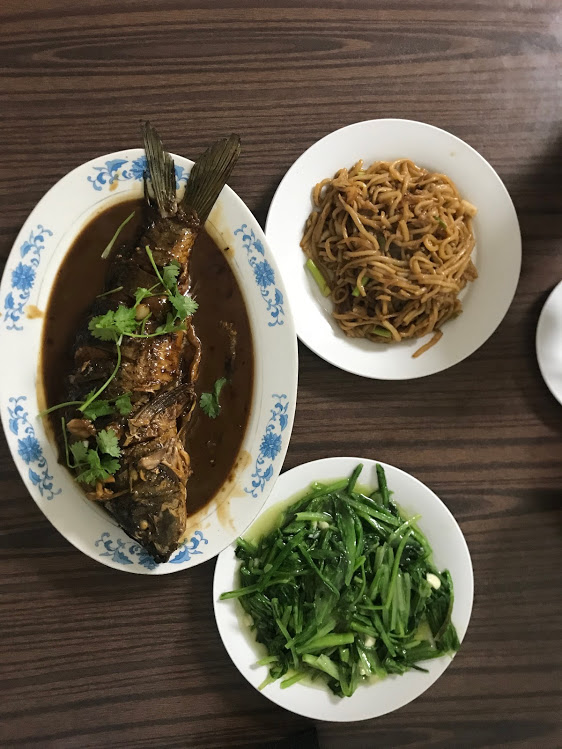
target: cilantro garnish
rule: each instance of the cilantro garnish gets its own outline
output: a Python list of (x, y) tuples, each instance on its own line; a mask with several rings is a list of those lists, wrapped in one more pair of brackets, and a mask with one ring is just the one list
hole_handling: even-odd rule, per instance
[(94, 337), (103, 341), (113, 341), (117, 342), (120, 337), (124, 335), (128, 335), (135, 332), (138, 327), (139, 323), (136, 319), (136, 306), (129, 308), (123, 305), (119, 305), (116, 311), (110, 310), (103, 315), (96, 316), (91, 319), (88, 326), (90, 331)]
[(150, 247), (146, 245), (145, 249), (155, 272), (165, 290), (169, 300), (175, 311), (174, 322), (179, 319), (181, 323), (188, 317), (192, 316), (198, 308), (198, 303), (188, 295), (182, 295), (179, 291), (177, 285), (177, 279), (180, 269), (179, 263), (175, 261), (164, 267), (161, 274), (156, 264)]
[(176, 261), (172, 261), (172, 263), (164, 267), (162, 273), (162, 282), (165, 288), (172, 291), (174, 287), (177, 287), (177, 280), (180, 270), (180, 264)]
[(118, 443), (117, 434), (112, 428), (102, 430), (97, 434), (96, 439), (97, 444), (101, 452), (117, 458), (121, 453)]
[(182, 295), (176, 287), (175, 291), (169, 294), (169, 300), (176, 312), (175, 319), (178, 319), (182, 321), (193, 315), (198, 308), (198, 303), (188, 295)]
[(147, 337), (155, 336), (164, 334), (169, 333), (181, 331), (185, 331), (186, 329), (185, 325), (182, 323), (178, 325), (175, 324), (174, 316), (170, 313), (168, 313), (165, 323), (157, 327), (155, 333), (147, 335)]
[(117, 398), (115, 401), (115, 405), (120, 414), (125, 416), (131, 413), (132, 409), (132, 405), (129, 393), (125, 393)]
[[(87, 419), (94, 421), (100, 417), (112, 414), (113, 410), (109, 401), (102, 399), (98, 399), (91, 402), (82, 412)], [(85, 398), (87, 399), (94, 395), (96, 391), (91, 391)]]
[[(125, 393), (115, 398), (113, 406), (111, 399), (109, 400), (98, 398), (90, 402), (82, 411), (85, 417), (93, 421), (100, 417), (113, 414), (117, 410), (122, 415), (128, 415), (132, 409), (132, 405), (129, 393)], [(86, 401), (95, 395), (95, 391), (90, 391), (86, 396)]]
[(115, 474), (120, 467), (119, 461), (107, 455), (100, 456), (98, 452), (90, 448), (87, 452), (85, 462), (81, 465), (86, 467), (76, 477), (79, 482), (90, 485), (95, 484), (99, 481), (104, 482), (111, 476)]
[(154, 296), (154, 289), (159, 285), (157, 284), (149, 289), (144, 287), (140, 287), (136, 289), (135, 296), (135, 307), (139, 305), (144, 299), (149, 297)]
[[(96, 437), (96, 448), (89, 447), (86, 441), (78, 441), (69, 446), (74, 461), (71, 465), (67, 451), (67, 462), (70, 467), (81, 472), (76, 476), (78, 481), (85, 484), (92, 485), (99, 481), (104, 482), (119, 470), (120, 464), (117, 459), (121, 453), (116, 432), (112, 429), (107, 429), (99, 432)], [(65, 425), (63, 420), (63, 428), (66, 432)]]
[(214, 419), (220, 414), (221, 407), (219, 401), (219, 397), (222, 389), (227, 382), (227, 379), (223, 377), (217, 380), (214, 384), (212, 393), (205, 392), (200, 395), (200, 406), (207, 416)]
[(83, 441), (78, 441), (80, 442), (76, 442), (70, 446), (70, 450), (74, 459), (75, 463), (75, 467), (86, 464), (87, 459), (88, 449), (87, 442)]

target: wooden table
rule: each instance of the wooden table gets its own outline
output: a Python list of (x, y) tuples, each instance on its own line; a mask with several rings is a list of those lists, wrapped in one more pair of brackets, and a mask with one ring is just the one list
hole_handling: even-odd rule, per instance
[[(544, 386), (535, 360), (534, 339), (538, 314), (551, 288), (562, 276), (560, 96), (560, 5), (553, 0), (472, 2), (395, 0), (385, 2), (249, 2), (233, 0), (187, 2), (3, 0), (0, 11), (0, 143), (0, 254), (4, 262), (23, 220), (46, 190), (72, 168), (97, 155), (139, 144), (138, 119), (147, 116), (159, 127), (170, 150), (194, 156), (215, 137), (235, 130), (243, 136), (244, 151), (231, 183), (263, 224), (273, 192), (288, 167), (311, 143), (334, 129), (362, 119), (393, 116), (422, 120), (446, 129), (468, 141), (497, 169), (515, 201), (523, 236), (523, 269), (516, 297), (500, 329), (470, 358), (446, 372), (415, 382), (372, 382), (336, 370), (300, 346), (300, 399), (285, 468), (328, 455), (363, 455), (396, 464), (428, 484), (452, 509), (466, 536), (475, 566), (475, 604), (470, 628), (458, 659), (428, 693), (395, 714), (358, 724), (316, 726), (321, 748), (413, 747), (436, 749), (490, 747), (561, 747), (561, 563), (562, 410)], [(105, 568), (78, 552), (49, 525), (24, 489), (2, 438), (0, 453), (0, 746), (5, 747), (248, 747), (276, 741), (313, 725), (276, 707), (249, 686), (229, 661), (214, 625), (211, 594), (213, 561), (184, 574), (155, 578), (127, 575)]]

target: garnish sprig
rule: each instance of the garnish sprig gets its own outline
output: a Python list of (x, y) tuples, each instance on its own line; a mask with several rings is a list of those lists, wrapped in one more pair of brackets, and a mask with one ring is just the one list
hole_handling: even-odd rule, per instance
[(68, 440), (66, 421), (62, 418), (61, 423), (65, 448), (66, 465), (73, 470), (80, 471), (77, 477), (78, 482), (88, 485), (95, 485), (98, 481), (103, 483), (108, 481), (120, 468), (119, 458), (121, 453), (116, 432), (110, 428), (98, 432), (95, 439), (95, 447), (91, 447), (88, 441), (81, 440), (69, 445)]
[(215, 381), (212, 393), (206, 392), (202, 393), (200, 397), (200, 406), (206, 415), (213, 419), (217, 418), (220, 415), (221, 407), (219, 400), (220, 394), (222, 389), (227, 382), (227, 378), (221, 377)]

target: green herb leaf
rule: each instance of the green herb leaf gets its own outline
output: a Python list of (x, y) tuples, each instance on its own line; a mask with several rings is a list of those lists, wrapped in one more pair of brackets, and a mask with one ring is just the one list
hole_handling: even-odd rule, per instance
[(128, 308), (120, 304), (116, 311), (111, 310), (104, 314), (92, 318), (89, 323), (89, 330), (95, 338), (106, 341), (117, 341), (120, 336), (129, 334), (134, 332), (139, 324), (135, 317), (136, 312), (135, 308)]
[(120, 305), (114, 313), (114, 317), (115, 325), (119, 333), (125, 335), (130, 332), (134, 332), (138, 324), (138, 322), (135, 317), (136, 311), (134, 308), (130, 308)]
[(105, 478), (116, 473), (120, 469), (120, 464), (117, 459), (106, 454), (101, 456), (101, 466), (103, 470), (107, 472), (108, 475)]
[[(166, 290), (167, 295), (171, 304), (175, 310), (175, 319), (182, 321), (194, 314), (198, 308), (198, 304), (189, 295), (183, 296), (178, 289), (176, 280), (180, 270), (180, 265), (175, 261), (164, 267), (161, 274), (155, 261), (150, 247), (146, 245), (145, 249), (157, 277)], [(162, 332), (170, 332), (168, 329)]]
[(100, 457), (99, 453), (93, 449), (88, 449), (85, 458), (85, 464), (88, 467), (77, 476), (78, 481), (85, 484), (92, 485), (99, 481), (104, 481), (119, 470), (120, 466), (119, 462), (115, 459), (107, 455)]
[(213, 390), (215, 398), (218, 400), (222, 389), (227, 382), (226, 378), (222, 377), (222, 378), (217, 379), (214, 385)]
[(150, 335), (161, 335), (175, 332), (186, 329), (183, 324), (177, 325), (176, 326), (174, 316), (169, 312), (165, 323), (157, 327), (155, 333)]
[(132, 405), (129, 393), (125, 393), (117, 398), (115, 401), (115, 405), (120, 414), (125, 416), (131, 413), (132, 409)]
[(121, 455), (121, 451), (118, 442), (117, 434), (113, 429), (109, 428), (109, 429), (102, 430), (97, 434), (96, 439), (97, 444), (101, 452), (117, 458)]
[(114, 311), (109, 311), (103, 315), (93, 317), (89, 322), (88, 328), (94, 337), (100, 340), (107, 341), (117, 341), (118, 335), (115, 329), (114, 316)]
[(99, 454), (94, 450), (91, 449), (87, 451), (85, 458), (85, 464), (88, 467), (79, 474), (78, 474), (77, 479), (79, 482), (87, 484), (94, 484), (98, 480), (103, 480), (101, 477), (103, 473), (101, 466), (101, 462)]
[(206, 415), (213, 419), (218, 416), (220, 411), (220, 407), (213, 394), (205, 392), (201, 394), (200, 399), (200, 406)]
[(70, 445), (70, 451), (74, 459), (76, 465), (78, 466), (82, 465), (86, 463), (86, 458), (88, 451), (87, 443), (86, 445), (83, 441), (79, 441)]
[[(132, 405), (129, 393), (126, 393), (115, 399), (115, 408), (109, 400), (98, 398), (92, 401), (83, 411), (85, 417), (93, 421), (100, 417), (113, 414), (116, 410), (122, 415), (128, 415), (132, 409)], [(87, 394), (84, 402), (87, 402), (95, 393), (94, 389)]]
[(214, 419), (220, 414), (221, 407), (219, 401), (220, 394), (222, 389), (228, 380), (224, 377), (218, 379), (214, 384), (212, 393), (202, 393), (200, 397), (200, 406), (206, 415)]
[(135, 306), (137, 306), (146, 298), (153, 296), (154, 292), (150, 289), (143, 287), (138, 287), (135, 293)]
[[(109, 401), (104, 399), (96, 399), (89, 404), (82, 412), (87, 419), (94, 421), (98, 418), (104, 416), (109, 415), (113, 413), (113, 409)], [(84, 402), (87, 402), (89, 398), (95, 394), (95, 391), (90, 391), (87, 395)]]
[(162, 278), (164, 287), (172, 292), (177, 283), (177, 278), (179, 274), (180, 270), (180, 264), (176, 261), (172, 261), (172, 263), (164, 267), (162, 273)]
[(193, 315), (198, 308), (198, 303), (188, 295), (184, 296), (177, 289), (169, 295), (169, 299), (176, 312), (176, 318), (178, 318), (182, 321)]

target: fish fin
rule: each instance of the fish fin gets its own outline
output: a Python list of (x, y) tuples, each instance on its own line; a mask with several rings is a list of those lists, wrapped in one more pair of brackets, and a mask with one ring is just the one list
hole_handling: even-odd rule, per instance
[(227, 138), (217, 141), (206, 150), (197, 160), (191, 171), (182, 202), (183, 208), (191, 208), (195, 210), (201, 223), (204, 224), (221, 191), (229, 177), (240, 154), (240, 139), (238, 135), (232, 134)]
[(175, 214), (177, 209), (175, 179), (175, 170), (174, 163), (169, 153), (164, 150), (158, 131), (147, 121), (142, 124), (142, 133), (153, 193), (160, 213), (163, 217)]
[(193, 386), (189, 383), (184, 383), (176, 387), (159, 393), (136, 413), (128, 422), (139, 425), (151, 422), (157, 414), (173, 405), (183, 408), (191, 401), (195, 400), (195, 396)]
[(144, 198), (146, 203), (150, 205), (151, 201), (151, 200), (148, 188), (148, 184), (147, 173), (145, 170), (143, 173), (143, 192)]

